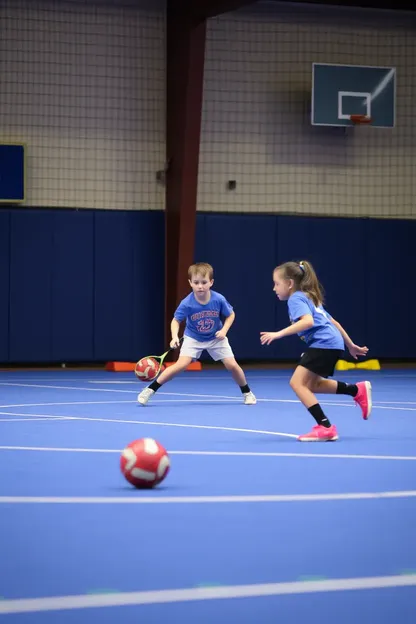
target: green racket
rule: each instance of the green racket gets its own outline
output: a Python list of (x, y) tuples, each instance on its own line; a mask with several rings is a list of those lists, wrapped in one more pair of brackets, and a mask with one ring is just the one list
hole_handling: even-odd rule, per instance
[[(142, 358), (135, 365), (134, 372), (138, 380), (146, 382), (155, 380), (162, 370), (163, 363), (168, 354), (179, 347), (169, 347), (167, 351), (161, 355), (149, 355)], [(182, 344), (183, 336), (179, 340), (179, 346)]]

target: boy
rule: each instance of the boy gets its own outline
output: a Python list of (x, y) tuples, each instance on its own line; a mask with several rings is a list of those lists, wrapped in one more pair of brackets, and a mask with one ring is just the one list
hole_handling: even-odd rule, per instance
[[(235, 319), (235, 314), (232, 307), (222, 294), (211, 290), (214, 282), (213, 275), (213, 267), (206, 263), (197, 263), (190, 266), (188, 270), (188, 281), (193, 291), (181, 301), (174, 314), (171, 324), (171, 348), (179, 346), (179, 340), (178, 336), (181, 322), (186, 320), (183, 342), (178, 360), (159, 375), (158, 379), (154, 381), (138, 395), (138, 402), (144, 406), (155, 392), (163, 385), (188, 367), (191, 362), (199, 359), (203, 351), (206, 349), (215, 362), (221, 360), (224, 365), (240, 388), (243, 395), (245, 405), (256, 405), (256, 398), (249, 388), (244, 372), (235, 359), (227, 337), (227, 333)], [(221, 316), (226, 317), (222, 324)]]

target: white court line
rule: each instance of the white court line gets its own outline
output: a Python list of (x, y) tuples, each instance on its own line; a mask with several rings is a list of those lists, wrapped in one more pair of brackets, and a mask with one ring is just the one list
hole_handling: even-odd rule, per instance
[(31, 418), (32, 417), (22, 418), (0, 418), (0, 422), (14, 423), (15, 422), (25, 422), (52, 420), (66, 420), (66, 417), (54, 416), (50, 417), (40, 416), (41, 417), (37, 417)]
[(377, 401), (377, 404), (386, 405), (416, 405), (416, 401)]
[(333, 579), (242, 585), (145, 591), (63, 596), (40, 598), (5, 600), (0, 601), (0, 614), (54, 611), (107, 607), (117, 607), (130, 605), (159, 604), (226, 599), (265, 597), (281, 595), (299, 595), (315, 593), (360, 590), (369, 590), (399, 587), (410, 587), (416, 585), (416, 575), (405, 574), (403, 575)]
[[(36, 384), (27, 384), (0, 382), (0, 385), (14, 386), (34, 388), (60, 389), (93, 392), (134, 393), (138, 391), (117, 389), (111, 388), (95, 388), (81, 387), (63, 386)], [(218, 399), (237, 400), (236, 396), (203, 394), (164, 392), (165, 396), (195, 397), (199, 400), (206, 398), (212, 400)], [(257, 398), (257, 402), (286, 403), (299, 403), (299, 400), (293, 399)], [(393, 409), (397, 411), (416, 411), (416, 408), (406, 407), (390, 407), (373, 403), (373, 409)], [(354, 407), (353, 402), (344, 403), (336, 401), (330, 401), (319, 401), (323, 405), (328, 405), (342, 407)], [(153, 403), (162, 402), (162, 400), (156, 399)]]
[(8, 404), (0, 405), (0, 409), (12, 408), (27, 407), (41, 407), (48, 406), (79, 405), (85, 405), (116, 404), (134, 404), (138, 402), (133, 399), (131, 400), (116, 400), (94, 401), (77, 401), (55, 402), (30, 403), (16, 404)]
[[(163, 395), (180, 396), (209, 397), (212, 399), (234, 399), (236, 397), (216, 395), (204, 395), (168, 392), (164, 392)], [(257, 397), (257, 402), (274, 403), (293, 403), (301, 405), (301, 402), (297, 399), (287, 399), (261, 398)], [(322, 405), (325, 405), (343, 407), (356, 408), (355, 404), (352, 401), (348, 402), (322, 400), (318, 402)], [(379, 409), (403, 411), (416, 411), (416, 408), (406, 407), (393, 407), (381, 405), (373, 402), (373, 409)], [(158, 397), (153, 400), (154, 404), (162, 402)]]
[[(41, 407), (48, 406), (79, 405), (84, 405), (129, 404), (137, 404), (137, 400), (134, 399), (130, 400), (120, 400), (98, 401), (84, 401), (50, 402), (35, 403), (11, 404), (0, 405), (0, 409), (4, 409), (22, 407)], [(157, 396), (156, 403), (194, 403), (196, 399), (162, 399)], [(224, 398), (217, 399), (200, 399), (197, 403), (205, 403), (203, 402), (212, 403), (219, 402), (224, 403)], [(236, 402), (241, 404), (241, 398), (237, 397), (229, 400), (228, 403)]]
[[(378, 455), (339, 454), (301, 453), (268, 452), (222, 451), (198, 451), (168, 450), (168, 455), (201, 456), (226, 456), (259, 457), (296, 457), (342, 459), (384, 460), (407, 461), (416, 461), (416, 456), (400, 456)], [(87, 453), (121, 453), (123, 449), (76, 448), (60, 447), (42, 447), (10, 446), (2, 445), (0, 450), (34, 451), (43, 452), (64, 452)]]
[[(0, 409), (6, 409), (18, 407), (37, 407), (67, 405), (78, 405), (113, 404), (124, 403), (137, 404), (137, 400), (123, 401), (96, 401), (76, 402), (34, 403), (0, 405)], [(193, 396), (198, 397), (197, 403), (215, 403), (243, 405), (240, 397), (234, 397), (202, 395), (191, 395), (183, 394), (182, 396)], [(153, 406), (164, 403), (195, 403), (194, 399), (162, 399), (158, 397), (152, 401)], [(398, 407), (381, 405), (373, 402), (373, 409), (401, 411), (416, 411), (416, 407)], [(257, 402), (274, 403), (293, 403), (301, 405), (300, 401), (291, 399), (269, 399), (257, 397)], [(357, 407), (352, 403), (346, 403), (322, 400), (320, 405), (343, 407)], [(164, 393), (164, 395), (178, 395), (178, 393)], [(200, 397), (210, 397), (207, 399)]]
[[(62, 386), (54, 385), (34, 384), (12, 383), (0, 382), (0, 385), (36, 388), (70, 390), (90, 392), (101, 392), (120, 393), (137, 394), (139, 390), (126, 390), (110, 388), (94, 388), (84, 387)], [(168, 392), (162, 393), (167, 396), (194, 397), (200, 400), (201, 398), (216, 399), (241, 400), (241, 396), (217, 395), (210, 394), (190, 393)], [(258, 401), (275, 402), (300, 403), (297, 399), (275, 399), (257, 399)], [(346, 403), (343, 405), (351, 406), (351, 403)]]
[(76, 387), (72, 386), (50, 385), (34, 383), (0, 382), (0, 386), (6, 386), (21, 387), (34, 388), (55, 389), (72, 390), (92, 392), (111, 392), (132, 393), (136, 391), (131, 390), (112, 389), (100, 388)]
[[(0, 405), (0, 409), (24, 407), (33, 407), (79, 405), (94, 405), (127, 404), (136, 404), (138, 400), (123, 400), (86, 401), (43, 402), (39, 403), (4, 404)], [(374, 408), (380, 405), (416, 405), (416, 401), (377, 401), (372, 403)], [(258, 401), (270, 402), (293, 403), (301, 403), (296, 399), (267, 399), (257, 398)], [(189, 400), (183, 399), (163, 399), (158, 396), (154, 402), (161, 403), (184, 402), (193, 402), (194, 398)], [(333, 405), (350, 406), (354, 404), (333, 401), (329, 402), (321, 401), (321, 403)], [(241, 403), (241, 397), (218, 397), (218, 402), (228, 398), (230, 402), (235, 401)], [(211, 402), (217, 400), (215, 397), (210, 399), (200, 399), (200, 403), (207, 402)], [(163, 396), (177, 393), (168, 393), (164, 392)], [(201, 395), (189, 395), (190, 396), (203, 396)], [(185, 394), (181, 396), (189, 396)]]
[[(162, 422), (142, 421), (122, 419), (114, 419), (102, 418), (84, 417), (66, 416), (61, 418), (61, 420), (82, 421), (119, 423), (128, 424), (135, 424), (172, 427), (189, 428), (227, 431), (251, 433), (297, 438), (298, 434), (276, 432), (267, 430), (254, 430), (250, 429), (203, 425), (176, 423)], [(7, 415), (28, 417), (29, 415), (24, 413), (0, 412), (0, 415)], [(53, 415), (37, 414), (33, 414), (33, 416), (48, 419), (56, 419), (57, 417)]]
[[(89, 380), (85, 382), (91, 384), (114, 385), (137, 385), (137, 381), (93, 381)], [(416, 406), (416, 401), (377, 401), (377, 403), (384, 404), (402, 404), (406, 405), (409, 404), (415, 404)], [(217, 380), (224, 379), (224, 381), (228, 381), (227, 378), (213, 377), (208, 377), (203, 381), (209, 381), (213, 379)], [(267, 377), (267, 379), (271, 379), (273, 377)], [(262, 377), (257, 377), (254, 379), (258, 379)], [(290, 378), (290, 376), (287, 377)]]
[(355, 500), (412, 498), (416, 497), (416, 490), (404, 491), (364, 492), (316, 494), (262, 495), (235, 495), (179, 496), (175, 497), (167, 496), (155, 496), (105, 497), (61, 496), (0, 496), (0, 504), (129, 504), (196, 504), (229, 503), (280, 503)]
[[(126, 390), (110, 388), (94, 388), (84, 387), (62, 386), (55, 385), (12, 383), (0, 382), (0, 385), (36, 388), (70, 390), (92, 392), (128, 393), (137, 395), (138, 390)], [(190, 397), (194, 397), (199, 400), (202, 398), (213, 399), (239, 400), (241, 403), (241, 396), (215, 395), (210, 394), (190, 393), (164, 392), (164, 395), (169, 396)], [(259, 401), (298, 403), (298, 399), (283, 400), (285, 399), (257, 399)], [(345, 405), (351, 406), (351, 402)]]

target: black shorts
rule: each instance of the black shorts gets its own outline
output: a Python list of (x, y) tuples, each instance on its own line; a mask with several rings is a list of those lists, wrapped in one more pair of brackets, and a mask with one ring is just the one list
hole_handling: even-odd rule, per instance
[(338, 360), (342, 357), (343, 351), (338, 349), (332, 349), (314, 348), (310, 347), (302, 355), (300, 359), (299, 364), (314, 373), (325, 378), (334, 374), (335, 366)]

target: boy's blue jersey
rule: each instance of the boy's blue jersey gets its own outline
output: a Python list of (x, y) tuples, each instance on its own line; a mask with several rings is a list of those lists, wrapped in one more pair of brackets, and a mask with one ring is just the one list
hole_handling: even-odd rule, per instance
[(174, 317), (179, 323), (186, 319), (186, 325), (184, 334), (198, 341), (209, 341), (215, 338), (215, 334), (223, 327), (221, 316), (226, 317), (230, 316), (233, 311), (232, 307), (222, 294), (210, 290), (211, 297), (207, 304), (201, 304), (197, 301), (193, 292), (181, 301), (174, 314)]
[(304, 340), (309, 347), (328, 349), (337, 349), (344, 350), (345, 347), (343, 338), (340, 332), (337, 328), (331, 321), (331, 317), (327, 311), (321, 306), (316, 306), (310, 298), (302, 291), (297, 291), (292, 294), (288, 300), (288, 310), (291, 323), (296, 322), (301, 317), (308, 314), (312, 315), (314, 323), (313, 327), (298, 333), (301, 339)]

